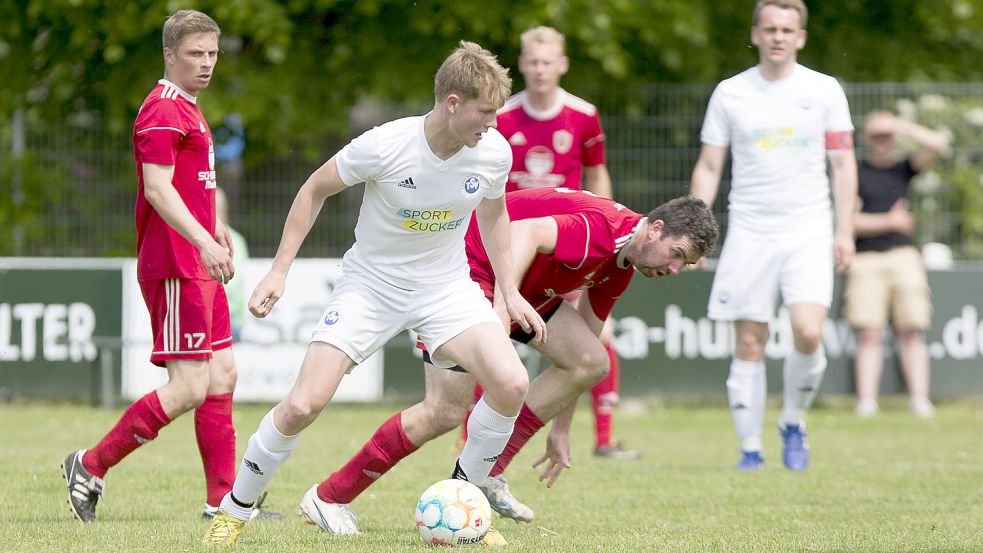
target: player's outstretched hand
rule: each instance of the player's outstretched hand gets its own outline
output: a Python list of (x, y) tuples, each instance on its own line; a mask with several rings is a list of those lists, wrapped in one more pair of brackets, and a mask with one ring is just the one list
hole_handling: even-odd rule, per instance
[(834, 237), (834, 250), (836, 262), (836, 271), (841, 274), (848, 269), (855, 255), (855, 243), (853, 237), (846, 233), (838, 233)]
[(566, 433), (558, 433), (550, 431), (547, 440), (546, 450), (543, 456), (538, 459), (532, 466), (535, 468), (548, 461), (548, 463), (543, 469), (539, 477), (539, 481), (547, 480), (547, 487), (552, 487), (561, 474), (563, 470), (571, 468), (569, 448), (569, 435)]
[(212, 279), (220, 281), (224, 284), (229, 282), (234, 275), (235, 270), (231, 256), (231, 250), (220, 244), (214, 240), (209, 240), (199, 246), (199, 252), (202, 263)]
[(545, 343), (547, 339), (546, 323), (535, 309), (519, 294), (518, 290), (514, 289), (508, 292), (504, 292), (504, 297), (506, 306), (510, 319), (516, 323), (525, 332), (534, 334), (534, 339), (530, 342), (539, 343)]
[(271, 270), (256, 287), (253, 292), (248, 303), (249, 310), (256, 317), (263, 318), (269, 314), (275, 304), (282, 295), (285, 287), (285, 281), (286, 275)]

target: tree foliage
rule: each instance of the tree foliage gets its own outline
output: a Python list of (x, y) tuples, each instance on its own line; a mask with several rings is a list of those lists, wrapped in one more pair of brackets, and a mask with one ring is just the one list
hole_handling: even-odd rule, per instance
[[(31, 129), (48, 128), (72, 137), (94, 131), (125, 144), (139, 104), (163, 72), (161, 32), (166, 15), (190, 7), (211, 14), (224, 30), (216, 76), (200, 102), (214, 127), (229, 113), (239, 113), (248, 131), (247, 165), (286, 155), (314, 161), (325, 159), (324, 136), (347, 133), (357, 122), (353, 106), (385, 110), (387, 105), (414, 106), (424, 111), (432, 103), (432, 74), (460, 39), (475, 41), (497, 54), (505, 66), (516, 67), (519, 33), (534, 25), (552, 25), (566, 35), (573, 69), (564, 79), (564, 87), (630, 114), (662, 108), (646, 104), (645, 86), (655, 83), (709, 83), (732, 75), (755, 63), (758, 57), (749, 40), (753, 1), (669, 0), (642, 2), (635, 0), (533, 0), (501, 2), (479, 0), (13, 0), (0, 2), (0, 106), (0, 179), (0, 189), (14, 189), (14, 177), (26, 183), (28, 204), (38, 198), (31, 175), (58, 174), (33, 167), (16, 172), (26, 161), (11, 158), (11, 113), (23, 111)], [(808, 45), (799, 57), (803, 63), (846, 81), (981, 80), (983, 74), (983, 7), (975, 0), (806, 0), (811, 9)], [(31, 227), (26, 204), (5, 211), (4, 219), (22, 217), (18, 225)], [(516, 91), (522, 87), (521, 76), (513, 70)]]
[[(80, 120), (97, 123), (114, 132), (127, 133), (140, 100), (162, 72), (160, 35), (164, 17), (178, 8), (193, 7), (211, 14), (223, 27), (222, 54), (216, 80), (202, 101), (210, 118), (219, 120), (227, 112), (241, 113), (253, 139), (261, 141), (263, 151), (281, 151), (313, 144), (327, 131), (346, 128), (349, 108), (363, 98), (428, 103), (435, 68), (460, 39), (474, 40), (498, 54), (505, 65), (516, 65), (519, 32), (538, 23), (555, 26), (567, 35), (573, 69), (564, 84), (572, 89), (589, 88), (606, 97), (631, 101), (639, 87), (648, 83), (716, 81), (753, 64), (757, 56), (748, 43), (752, 2), (716, 2), (709, 0), (637, 1), (539, 0), (503, 2), (448, 0), (249, 0), (185, 2), (170, 0), (7, 0), (0, 28), (0, 111), (29, 108), (41, 119), (65, 118), (65, 109), (94, 115)], [(839, 0), (812, 3), (809, 45), (802, 55), (804, 62), (846, 80), (977, 79), (983, 70), (977, 62), (983, 51), (983, 10), (970, 0)]]

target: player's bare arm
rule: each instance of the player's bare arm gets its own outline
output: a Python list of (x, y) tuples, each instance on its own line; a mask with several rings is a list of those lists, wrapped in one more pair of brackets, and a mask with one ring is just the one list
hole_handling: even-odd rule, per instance
[[(516, 281), (521, 284), (537, 253), (552, 254), (555, 249), (558, 231), (555, 219), (551, 217), (544, 217), (509, 222), (513, 269)], [(508, 327), (506, 306), (501, 293), (501, 289), (496, 281), (493, 306)]]
[[(695, 165), (691, 178), (691, 185), (690, 194), (700, 199), (708, 206), (712, 207), (718, 190), (727, 154), (728, 148), (703, 143), (700, 155)], [(702, 269), (706, 258), (702, 258), (691, 265), (691, 269)]]
[(499, 286), (510, 317), (516, 323), (526, 332), (534, 333), (536, 341), (545, 342), (547, 338), (546, 325), (542, 318), (519, 293), (512, 260), (509, 218), (504, 196), (494, 199), (486, 198), (481, 201), (475, 211), (480, 234), (494, 272), (497, 285)]
[(690, 193), (704, 202), (707, 206), (712, 206), (718, 190), (727, 153), (729, 148), (707, 144), (702, 144), (700, 155), (695, 165), (691, 178), (691, 184)]
[(214, 237), (217, 243), (228, 251), (229, 255), (234, 258), (234, 246), (231, 235), (223, 221), (216, 215), (215, 219), (216, 229)]
[(604, 163), (596, 166), (584, 167), (584, 189), (604, 198), (613, 198), (613, 189), (609, 173)]
[(278, 249), (270, 270), (254, 290), (248, 304), (250, 311), (254, 316), (262, 318), (269, 314), (275, 304), (283, 294), (287, 273), (303, 242), (313, 225), (325, 200), (346, 188), (338, 172), (335, 155), (312, 174), (300, 188), (288, 213)]
[(144, 195), (146, 199), (166, 223), (199, 249), (201, 260), (211, 278), (226, 283), (234, 276), (234, 267), (230, 252), (216, 241), (191, 213), (173, 185), (174, 165), (142, 163), (142, 169), (144, 180)]
[(831, 185), (834, 197), (836, 221), (836, 228), (834, 236), (834, 252), (837, 264), (836, 270), (841, 273), (847, 269), (852, 261), (855, 251), (854, 233), (853, 224), (858, 192), (858, 182), (856, 157), (852, 145), (852, 133), (846, 132), (851, 136), (839, 138), (837, 143), (843, 147), (830, 148), (830, 138), (827, 138)]

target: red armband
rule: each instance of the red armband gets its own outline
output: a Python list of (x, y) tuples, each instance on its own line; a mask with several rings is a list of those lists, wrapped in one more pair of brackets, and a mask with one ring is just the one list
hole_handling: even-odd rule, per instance
[(829, 131), (825, 133), (826, 150), (830, 151), (837, 150), (844, 150), (853, 149), (854, 146), (853, 135), (852, 131)]

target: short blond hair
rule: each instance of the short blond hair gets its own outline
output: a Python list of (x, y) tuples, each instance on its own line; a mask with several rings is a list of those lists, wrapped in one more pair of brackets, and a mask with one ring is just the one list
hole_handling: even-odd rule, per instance
[(565, 55), (565, 36), (554, 28), (546, 26), (537, 26), (524, 31), (520, 36), (520, 45), (523, 50), (530, 44), (534, 43), (545, 44), (554, 44), (559, 46), (561, 55)]
[(214, 33), (220, 36), (221, 32), (217, 23), (209, 16), (201, 12), (193, 10), (181, 10), (166, 18), (163, 29), (163, 46), (171, 50), (177, 49), (186, 35), (197, 33)]
[(508, 74), (508, 70), (500, 65), (494, 55), (475, 43), (461, 40), (460, 45), (445, 60), (436, 73), (434, 87), (435, 97), (439, 102), (454, 92), (466, 100), (476, 99), (484, 95), (498, 107), (502, 106), (511, 91), (512, 81)]
[(784, 9), (792, 9), (798, 11), (800, 18), (800, 28), (805, 29), (807, 25), (808, 14), (808, 10), (803, 0), (758, 0), (755, 7), (752, 18), (752, 25), (757, 27), (759, 14), (762, 9), (768, 6), (775, 6)]

